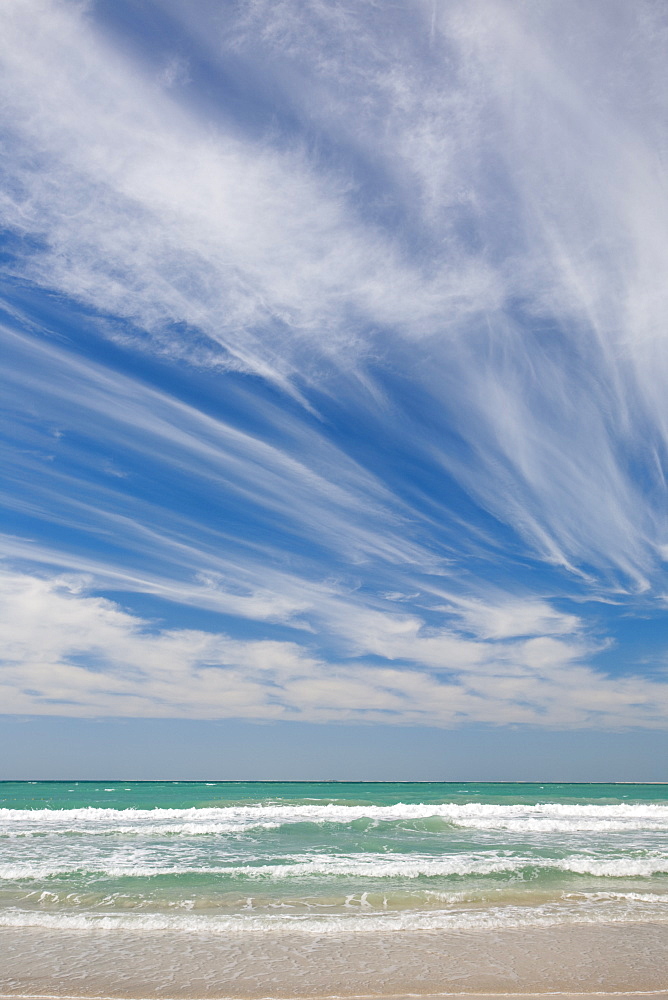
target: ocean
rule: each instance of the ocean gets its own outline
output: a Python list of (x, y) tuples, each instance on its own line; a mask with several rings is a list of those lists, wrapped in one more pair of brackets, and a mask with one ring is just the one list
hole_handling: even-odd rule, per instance
[(0, 927), (58, 929), (79, 932), (104, 929), (243, 938), (255, 935), (316, 935), (405, 931), (461, 931), (591, 925), (668, 924), (668, 785), (640, 784), (354, 783), (349, 782), (0, 782)]

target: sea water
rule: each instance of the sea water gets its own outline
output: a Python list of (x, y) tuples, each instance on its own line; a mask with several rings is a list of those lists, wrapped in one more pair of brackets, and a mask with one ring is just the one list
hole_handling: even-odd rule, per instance
[(0, 782), (0, 927), (27, 928), (154, 930), (233, 936), (292, 933), (326, 935), (330, 933), (547, 927), (566, 924), (668, 923), (668, 785), (319, 782)]

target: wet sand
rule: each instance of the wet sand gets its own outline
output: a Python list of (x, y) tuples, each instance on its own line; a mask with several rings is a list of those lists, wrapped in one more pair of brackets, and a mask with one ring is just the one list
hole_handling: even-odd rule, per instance
[(485, 996), (529, 997), (562, 994), (574, 997), (596, 994), (668, 995), (668, 929), (665, 924), (575, 925), (475, 933), (413, 932), (324, 936), (281, 934), (208, 937), (160, 932), (80, 931), (46, 930), (42, 928), (0, 929), (0, 995), (16, 997), (73, 997), (158, 1000), (294, 998), (348, 997)]
[[(668, 997), (668, 991), (657, 991), (637, 993), (622, 992), (608, 993), (598, 991), (594, 993), (495, 993), (482, 993), (478, 994), (466, 993), (453, 994), (449, 993), (431, 994), (418, 994), (384, 995), (382, 1000), (446, 1000), (497, 1000), (547, 1000), (592, 1000), (596, 997), (622, 997), (626, 1000), (650, 1000)], [(56, 1000), (56, 994), (0, 994), (0, 1000), (14, 1000), (18, 996), (22, 1000)], [(345, 1000), (378, 1000), (378, 994), (359, 996), (351, 996)], [(91, 1000), (85, 995), (65, 997), (57, 994), (57, 1000)], [(339, 996), (317, 998), (319, 1000), (342, 1000)], [(233, 996), (222, 1000), (237, 1000)], [(98, 1000), (113, 1000), (113, 998), (98, 998)], [(268, 997), (264, 1000), (277, 1000), (277, 998)], [(278, 998), (278, 1000), (292, 1000), (292, 998)]]

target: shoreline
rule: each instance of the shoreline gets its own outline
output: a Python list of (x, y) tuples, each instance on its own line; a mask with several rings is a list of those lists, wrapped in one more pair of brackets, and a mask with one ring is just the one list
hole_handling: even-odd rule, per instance
[(0, 1000), (336, 1000), (437, 1000), (444, 997), (453, 1000), (552, 998), (574, 1000), (596, 997), (668, 997), (668, 937), (665, 924), (576, 925), (516, 930), (464, 932), (393, 932), (373, 935), (339, 934), (320, 938), (298, 934), (224, 938), (161, 932), (91, 931), (83, 933), (29, 928), (0, 930), (0, 951), (4, 958), (0, 975)]
[[(570, 992), (523, 992), (505, 993), (501, 992), (473, 993), (462, 992), (458, 993), (443, 992), (439, 993), (365, 994), (330, 994), (314, 995), (311, 1000), (440, 1000), (444, 998), (451, 1000), (495, 1000), (499, 998), (506, 1000), (541, 1000), (546, 997), (555, 1000), (586, 1000), (593, 997), (624, 997), (633, 1000), (637, 998), (668, 997), (668, 989), (648, 991), (595, 991), (574, 993)], [(38, 994), (10, 993), (0, 993), (0, 1000), (118, 1000), (118, 996), (105, 996), (94, 994), (81, 994), (42, 993)], [(245, 1000), (242, 995), (222, 994), (216, 1000)], [(260, 1000), (292, 1000), (290, 996), (266, 995)], [(129, 994), (125, 1000), (148, 1000), (150, 999)], [(179, 997), (163, 997), (162, 1000), (183, 1000)]]

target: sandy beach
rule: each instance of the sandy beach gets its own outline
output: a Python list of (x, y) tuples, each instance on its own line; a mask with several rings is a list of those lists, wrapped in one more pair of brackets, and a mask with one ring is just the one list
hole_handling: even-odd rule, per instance
[(668, 58), (668, 0), (0, 0), (0, 331), (2, 392), (0, 518), (0, 1000), (403, 1000), (668, 996)]
[(663, 786), (497, 786), (310, 784), (243, 785), (183, 783), (18, 785), (5, 789), (6, 806), (0, 812), (3, 853), (0, 877), (0, 994), (7, 996), (83, 997), (118, 1000), (259, 1000), (266, 997), (296, 1000), (329, 997), (628, 995), (668, 992), (668, 807)]
[[(549, 997), (555, 1000), (585, 1000), (592, 997), (625, 997), (631, 1000), (640, 1000), (640, 998), (664, 997), (668, 995), (668, 991), (626, 992), (605, 993), (600, 991), (595, 993), (490, 993), (457, 993), (419, 994), (427, 1000), (434, 998), (447, 997), (453, 1000), (489, 1000), (496, 997), (512, 1000), (519, 998), (523, 1000), (537, 1000), (544, 997)], [(21, 1000), (52, 1000), (56, 996), (60, 1000), (62, 995), (46, 994), (20, 994)], [(416, 994), (402, 994), (400, 995), (385, 995), (384, 1000), (415, 1000)], [(378, 994), (350, 996), (350, 1000), (377, 1000)], [(62, 998), (62, 1000), (89, 1000), (89, 996), (81, 995)], [(15, 994), (0, 994), (0, 1000), (14, 1000)], [(324, 997), (320, 1000), (340, 1000), (336, 997)], [(233, 996), (222, 1000), (237, 1000)], [(289, 1000), (289, 998), (278, 998), (278, 1000)], [(276, 1000), (272, 997), (265, 1000)]]
[(45, 931), (40, 928), (1, 929), (0, 946), (3, 956), (0, 988), (2, 996), (39, 997), (149, 998), (155, 1000), (234, 997), (255, 1000), (266, 997), (287, 998), (437, 996), (517, 996), (617, 994), (636, 995), (668, 993), (668, 935), (664, 926), (647, 924), (628, 926), (571, 926), (508, 931), (447, 934), (433, 933), (340, 935), (327, 937), (255, 935), (251, 938), (213, 938), (155, 933)]

